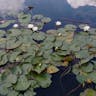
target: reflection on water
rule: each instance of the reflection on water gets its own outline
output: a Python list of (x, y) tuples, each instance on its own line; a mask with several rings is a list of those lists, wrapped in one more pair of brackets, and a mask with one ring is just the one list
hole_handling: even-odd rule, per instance
[[(34, 14), (42, 14), (51, 18), (52, 18), (52, 22), (53, 20), (54, 22), (58, 20), (60, 20), (64, 23), (63, 24), (71, 23), (78, 24), (77, 22), (78, 20), (78, 22), (82, 22), (82, 21), (86, 23), (88, 22), (91, 26), (95, 27), (96, 25), (96, 9), (95, 4), (96, 6), (96, 0), (28, 0), (30, 1), (29, 5), (33, 5), (35, 7), (32, 12)], [(68, 21), (63, 18), (72, 19), (74, 21), (76, 21), (76, 22), (71, 22), (69, 19)], [(71, 7), (72, 5), (76, 6), (78, 5), (78, 8), (75, 8)], [(84, 6), (80, 7), (79, 6), (83, 5)], [(90, 6), (85, 6), (85, 5), (89, 5)], [(48, 25), (52, 27), (54, 26)], [(28, 2), (27, 3), (28, 5)], [(72, 3), (69, 3), (70, 2)]]
[(71, 6), (73, 8), (77, 8), (81, 6), (87, 6), (85, 5), (91, 6), (95, 6), (96, 8), (96, 0), (67, 0), (67, 1)]
[(22, 9), (23, 9), (25, 0), (0, 0), (0, 14), (5, 14), (12, 13), (16, 13)]

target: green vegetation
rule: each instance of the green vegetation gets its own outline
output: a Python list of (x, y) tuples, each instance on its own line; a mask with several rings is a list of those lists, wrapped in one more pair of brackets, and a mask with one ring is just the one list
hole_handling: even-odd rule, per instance
[[(35, 96), (36, 94), (34, 91), (34, 89), (39, 87), (46, 88), (52, 83), (51, 78), (51, 74), (55, 73), (59, 71), (58, 67), (60, 66), (67, 67), (71, 66), (71, 71), (75, 74), (77, 79), (79, 83), (83, 85), (87, 83), (87, 84), (92, 83), (96, 84), (96, 62), (94, 58), (95, 58), (96, 54), (96, 30), (95, 28), (91, 28), (90, 30), (85, 32), (82, 30), (80, 32), (76, 32), (77, 26), (69, 24), (64, 26), (64, 28), (60, 28), (56, 29), (48, 30), (46, 32), (42, 32), (41, 30), (45, 24), (49, 23), (51, 20), (50, 18), (39, 15), (32, 16), (29, 14), (20, 13), (18, 16), (18, 21), (19, 27), (15, 28), (14, 27), (5, 31), (6, 30), (0, 30), (0, 96)], [(79, 95), (82, 96), (95, 96), (94, 94), (96, 93), (95, 90), (89, 89), (88, 89)], [(0, 25), (0, 28), (4, 28), (8, 26), (8, 25), (12, 23), (18, 22), (14, 20), (10, 20), (5, 22), (5, 23)], [(39, 28), (35, 31), (31, 28), (27, 28), (28, 23), (29, 24), (33, 24)], [(83, 25), (81, 25), (78, 27), (82, 29)], [(74, 60), (74, 64), (72, 66), (71, 62), (73, 62)]]

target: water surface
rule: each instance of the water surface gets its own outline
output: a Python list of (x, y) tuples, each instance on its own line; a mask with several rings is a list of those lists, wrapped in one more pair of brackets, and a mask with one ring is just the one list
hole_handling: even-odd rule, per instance
[[(35, 7), (33, 11), (31, 12), (34, 14), (42, 14), (51, 18), (52, 18), (53, 21), (60, 20), (65, 24), (68, 23), (72, 23), (70, 22), (65, 20), (65, 18), (70, 19), (76, 21), (76, 22), (71, 22), (77, 24), (77, 22), (78, 22), (81, 21), (79, 22), (89, 23), (90, 25), (95, 27), (96, 25), (96, 6), (95, 8), (96, 4), (96, 1), (94, 0), (77, 0), (79, 1), (73, 0), (28, 0), (30, 1), (26, 3), (29, 5), (33, 5)], [(77, 2), (74, 2), (75, 1)]]
[[(32, 15), (37, 14), (44, 14), (42, 15), (47, 16), (51, 18), (52, 20), (53, 21), (44, 27), (45, 30), (50, 29), (56, 28), (55, 27), (55, 22), (58, 20), (62, 21), (62, 26), (66, 25), (64, 24), (69, 24), (69, 23), (78, 25), (82, 23), (87, 23), (92, 27), (96, 27), (96, 0), (26, 0), (25, 5), (25, 7), (29, 6), (33, 6), (34, 8), (31, 13)], [(78, 86), (78, 82), (76, 81), (75, 76), (71, 73), (68, 75), (64, 77), (63, 77), (62, 81), (62, 85), (61, 87), (60, 80), (60, 76), (64, 70), (64, 68), (59, 68), (62, 70), (56, 74), (53, 75), (52, 80), (53, 81), (50, 87), (46, 89), (39, 89), (35, 90), (37, 91), (37, 96), (65, 96), (65, 94), (69, 92), (69, 91), (77, 86)], [(71, 95), (69, 96), (79, 96), (79, 94), (82, 90), (83, 89), (79, 88), (80, 89)]]
[[(50, 29), (55, 28), (55, 22), (58, 20), (62, 21), (63, 25), (71, 23), (71, 24), (75, 24), (78, 25), (82, 23), (87, 23), (92, 27), (96, 27), (96, 1), (94, 0), (28, 0), (26, 3), (26, 5), (30, 6), (34, 6), (34, 8), (32, 12), (32, 15), (37, 14), (44, 14), (42, 15), (47, 16), (51, 18), (52, 20), (53, 21), (44, 28), (46, 29)], [(63, 78), (62, 81), (62, 85), (61, 87), (59, 80), (60, 82), (60, 76), (61, 74), (64, 70), (64, 68), (61, 68), (61, 71), (59, 73), (55, 74), (54, 74), (52, 79), (53, 81), (52, 85), (48, 88), (46, 89), (42, 89), (36, 90), (38, 94), (36, 95), (39, 96), (65, 96), (65, 94), (69, 92), (71, 89), (76, 87), (77, 85), (78, 87), (78, 82), (76, 81), (75, 76), (71, 73)], [(80, 92), (83, 91), (80, 87), (78, 90), (78, 91), (75, 92), (71, 95), (69, 96), (79, 96)], [(62, 87), (63, 85), (63, 89)]]

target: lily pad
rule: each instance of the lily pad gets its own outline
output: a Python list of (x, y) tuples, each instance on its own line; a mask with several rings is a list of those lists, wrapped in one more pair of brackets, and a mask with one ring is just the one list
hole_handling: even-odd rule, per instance
[(31, 82), (28, 81), (26, 77), (27, 76), (22, 75), (22, 77), (21, 75), (16, 85), (15, 86), (15, 90), (20, 91), (24, 91), (29, 88), (29, 87), (31, 83)]
[(24, 14), (23, 12), (19, 14), (18, 15), (18, 19), (20, 23), (26, 25), (24, 24), (28, 24), (31, 20), (31, 14)]
[(41, 32), (37, 33), (34, 33), (32, 36), (34, 40), (40, 41), (45, 39), (46, 37), (45, 33)]

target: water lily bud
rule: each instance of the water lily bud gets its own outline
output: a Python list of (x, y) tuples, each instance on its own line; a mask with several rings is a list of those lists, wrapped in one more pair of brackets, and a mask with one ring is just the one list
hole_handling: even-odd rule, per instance
[(17, 56), (16, 61), (19, 62), (20, 60), (19, 56), (18, 58)]
[(86, 25), (83, 29), (85, 31), (89, 31), (90, 27), (91, 26)]
[(28, 24), (28, 28), (31, 29), (35, 26), (32, 24)]
[(39, 67), (40, 66), (43, 64), (39, 63)]
[(56, 26), (58, 26), (62, 25), (61, 21), (56, 21)]
[(59, 33), (58, 36), (62, 36), (62, 33)]
[(32, 30), (34, 31), (38, 31), (38, 27), (33, 27)]
[(14, 24), (13, 26), (14, 28), (18, 28), (20, 26), (18, 24)]
[(58, 47), (55, 47), (55, 50), (58, 50)]

